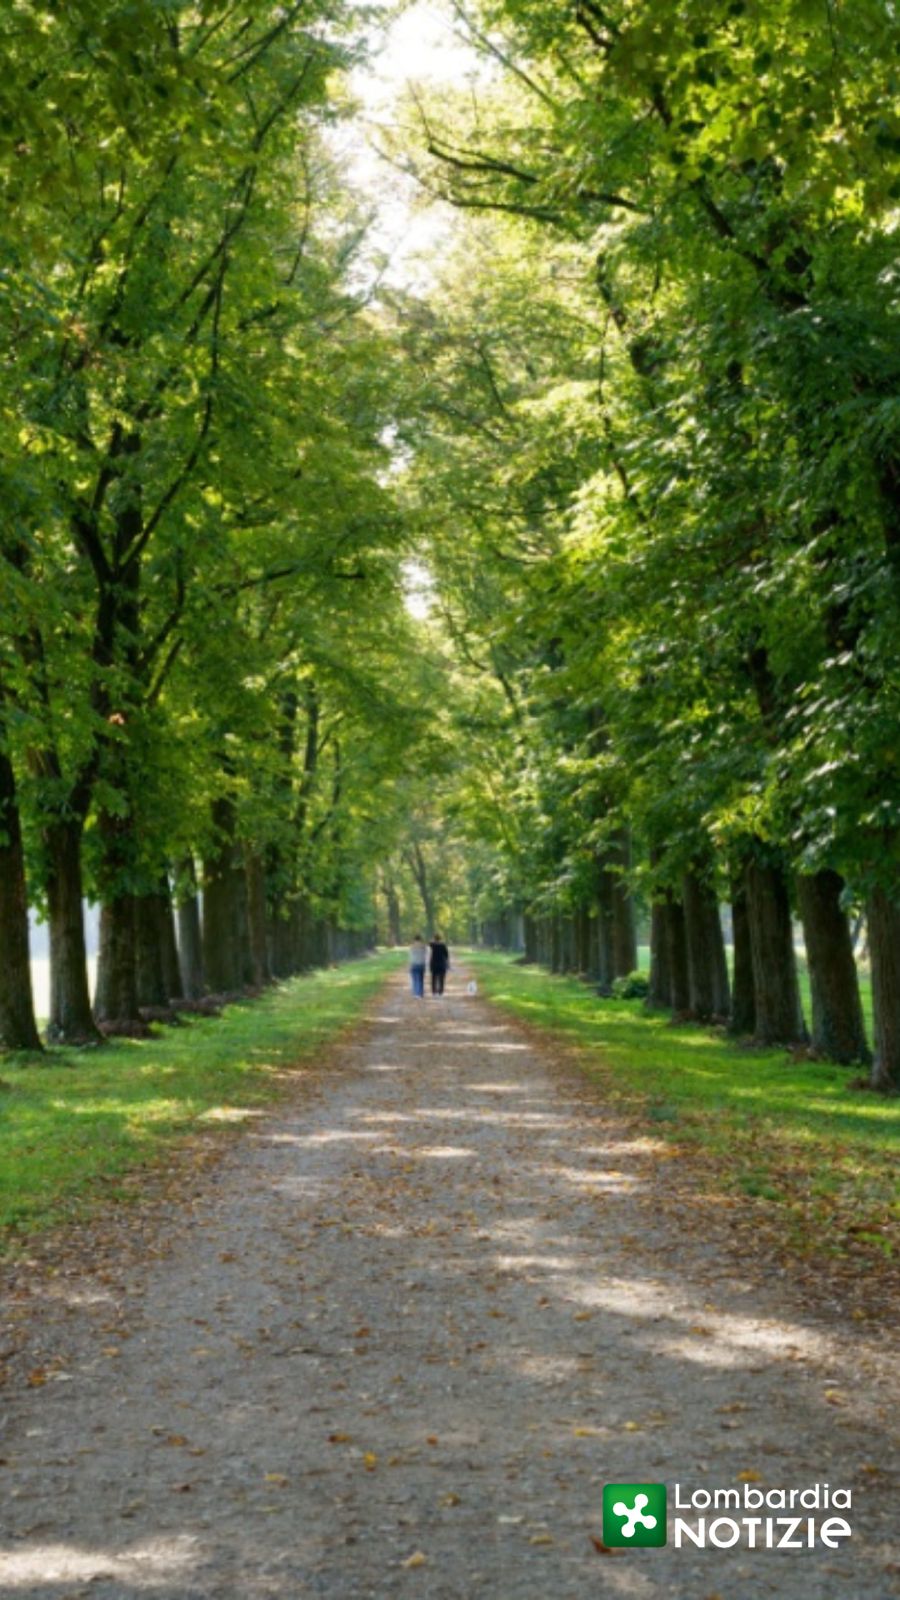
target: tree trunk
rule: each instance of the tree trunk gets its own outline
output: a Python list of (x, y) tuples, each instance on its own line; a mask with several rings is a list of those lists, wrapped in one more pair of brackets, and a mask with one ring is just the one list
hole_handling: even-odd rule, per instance
[(387, 911), (387, 919), (388, 943), (394, 947), (399, 946), (402, 942), (401, 911), (400, 901), (396, 886), (392, 878), (385, 878), (383, 884), (383, 890)]
[(561, 930), (561, 919), (558, 913), (553, 912), (551, 920), (550, 933), (550, 957), (549, 964), (551, 972), (558, 974), (562, 969)]
[(266, 932), (266, 896), (264, 866), (262, 856), (254, 852), (248, 854), (246, 869), (246, 882), (250, 951), (254, 986), (261, 987), (271, 983)]
[(698, 872), (690, 871), (683, 876), (683, 899), (687, 944), (690, 1011), (697, 1020), (704, 1021), (728, 1016), (730, 1002), (727, 966), (717, 898), (714, 891)]
[(270, 925), (271, 961), (272, 972), (277, 978), (285, 979), (294, 975), (297, 971), (293, 908), (283, 904), (276, 909)]
[(101, 905), (100, 917), (100, 939), (94, 1007), (95, 1016), (98, 1022), (130, 1028), (139, 1017), (137, 979), (137, 958), (134, 896), (123, 894)]
[(35, 1022), (31, 977), (27, 894), (20, 820), (13, 767), (7, 754), (0, 748), (0, 945), (3, 953), (0, 959), (0, 1049), (30, 1051), (40, 1051), (42, 1047)]
[(236, 936), (240, 977), (238, 982), (241, 987), (253, 985), (255, 981), (251, 939), (247, 875), (241, 857), (240, 848), (235, 849), (234, 859), (232, 893), (236, 920)]
[(203, 882), (204, 910), (202, 933), (203, 959), (207, 982), (215, 993), (228, 993), (240, 989), (244, 982), (244, 957), (240, 908), (236, 892), (237, 880), (235, 832), (236, 821), (233, 801), (228, 795), (219, 797), (213, 802), (212, 816), (217, 842), (213, 852), (204, 862)]
[(628, 976), (637, 969), (638, 960), (633, 897), (625, 874), (630, 870), (632, 858), (631, 830), (624, 826), (616, 833), (613, 844), (613, 860), (620, 870), (613, 875), (612, 903), (613, 977)]
[(185, 885), (181, 892), (177, 909), (179, 963), (182, 976), (182, 992), (185, 999), (198, 1000), (205, 990), (202, 954), (202, 938), (199, 896), (197, 892), (195, 867), (193, 857), (188, 855), (181, 864), (180, 876)]
[(591, 921), (589, 912), (586, 907), (582, 907), (576, 914), (576, 965), (579, 976), (585, 977), (589, 974), (591, 961)]
[(867, 906), (868, 939), (873, 991), (875, 1048), (872, 1075), (872, 1086), (884, 1092), (900, 1093), (900, 903), (880, 887), (870, 893)]
[(135, 932), (137, 956), (137, 987), (139, 1007), (166, 1009), (170, 998), (166, 981), (161, 935), (161, 918), (158, 892), (134, 896)]
[(672, 1003), (672, 988), (667, 920), (668, 907), (665, 902), (654, 900), (651, 910), (651, 953), (649, 987), (646, 1005), (652, 1008), (668, 1008)]
[(429, 870), (417, 840), (407, 853), (407, 860), (409, 864), (421, 898), (426, 924), (424, 935), (426, 939), (435, 932), (435, 916), (433, 895), (431, 890)]
[(601, 857), (598, 864), (597, 893), (598, 917), (597, 940), (597, 986), (601, 994), (608, 995), (612, 993), (612, 983), (616, 973), (614, 927), (614, 898), (616, 886), (614, 876), (606, 867)]
[(744, 876), (752, 955), (756, 1014), (755, 1039), (758, 1044), (806, 1044), (807, 1038), (800, 1002), (787, 881), (782, 865), (753, 856), (747, 862)]
[(46, 888), (50, 941), (51, 992), (48, 1037), (55, 1042), (71, 1044), (97, 1043), (100, 1037), (91, 1012), (84, 929), (81, 855), (82, 819), (70, 818), (50, 822), (44, 833), (47, 868)]
[(671, 991), (671, 1005), (676, 1016), (684, 1015), (690, 1011), (690, 985), (686, 923), (683, 904), (670, 894), (665, 907), (666, 913), (667, 944)]
[(535, 919), (527, 913), (524, 918), (524, 934), (525, 958), (528, 963), (536, 963), (538, 959), (538, 928)]
[(742, 1036), (754, 1036), (756, 1025), (756, 1013), (752, 947), (743, 866), (732, 876), (731, 897), (733, 940), (733, 982), (729, 1032)]
[(170, 883), (167, 871), (163, 871), (160, 877), (160, 884), (157, 896), (160, 950), (164, 983), (170, 1000), (185, 997), (175, 926), (175, 917)]
[(844, 886), (843, 877), (828, 869), (797, 878), (797, 897), (803, 926), (812, 997), (812, 1047), (816, 1052), (840, 1063), (869, 1062), (871, 1057), (867, 1042), (849, 920), (840, 902)]

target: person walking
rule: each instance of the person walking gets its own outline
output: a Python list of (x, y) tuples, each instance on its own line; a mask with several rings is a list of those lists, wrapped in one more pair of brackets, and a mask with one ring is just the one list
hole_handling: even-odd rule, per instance
[(443, 995), (446, 975), (450, 964), (449, 949), (441, 934), (436, 932), (430, 942), (430, 967), (431, 989), (432, 995)]
[(424, 997), (424, 982), (426, 966), (428, 960), (429, 948), (424, 941), (421, 934), (417, 933), (410, 948), (409, 957), (409, 967), (411, 980), (412, 994), (416, 997)]

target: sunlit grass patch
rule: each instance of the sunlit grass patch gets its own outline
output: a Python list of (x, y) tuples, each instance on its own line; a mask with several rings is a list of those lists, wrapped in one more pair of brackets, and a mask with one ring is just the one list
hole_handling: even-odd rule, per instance
[(794, 1059), (783, 1050), (758, 1050), (735, 1044), (720, 1030), (672, 1024), (665, 1013), (646, 1012), (641, 1001), (605, 1000), (578, 980), (553, 976), (496, 953), (480, 952), (468, 957), (486, 996), (524, 1021), (577, 1045), (581, 1065), (615, 1107), (645, 1118), (669, 1145), (695, 1151), (723, 1193), (748, 1196), (781, 1209), (786, 1232), (794, 1244), (835, 1254), (866, 1247), (871, 1253), (900, 1254), (900, 1105), (851, 1087), (860, 1071), (829, 1063)]
[(4, 1058), (0, 1075), (7, 1087), (0, 1093), (0, 1251), (12, 1249), (23, 1237), (62, 1221), (81, 1217), (101, 1198), (126, 1197), (110, 1184), (131, 1171), (159, 1163), (176, 1143), (199, 1131), (242, 1126), (282, 1092), (294, 1073), (308, 1065), (315, 1052), (356, 1019), (399, 959), (387, 953), (284, 983), (256, 1002), (229, 1006), (220, 1019), (196, 1017), (149, 1040), (119, 1040), (94, 1050), (53, 1049), (43, 1059)]

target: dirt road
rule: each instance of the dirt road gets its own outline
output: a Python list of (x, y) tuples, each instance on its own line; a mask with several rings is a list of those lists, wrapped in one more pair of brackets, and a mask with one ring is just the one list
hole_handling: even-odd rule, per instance
[[(677, 1234), (653, 1207), (653, 1184), (665, 1180), (651, 1142), (629, 1136), (586, 1085), (479, 999), (467, 997), (458, 976), (444, 1001), (412, 1001), (400, 976), (374, 1008), (368, 1034), (343, 1048), (296, 1100), (254, 1125), (204, 1179), (193, 1206), (163, 1212), (164, 1251), (105, 1283), (90, 1277), (36, 1293), (31, 1308), (48, 1380), (7, 1389), (0, 1443), (0, 1592), (8, 1596), (174, 1600), (406, 1596), (439, 1600), (566, 1600), (590, 1596), (702, 1600), (860, 1600), (898, 1595), (896, 1453), (886, 1439), (876, 1352), (864, 1349), (856, 1330), (809, 1325), (741, 1281), (741, 1264)], [(852, 1540), (835, 1551), (598, 1550), (603, 1481), (661, 1481), (686, 1488), (829, 1484), (853, 1490)]]

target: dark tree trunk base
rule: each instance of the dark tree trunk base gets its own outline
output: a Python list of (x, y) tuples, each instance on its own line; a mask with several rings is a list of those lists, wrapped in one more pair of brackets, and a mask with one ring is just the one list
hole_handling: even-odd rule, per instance
[(803, 924), (812, 995), (812, 1026), (811, 1047), (814, 1052), (842, 1064), (869, 1063), (872, 1058), (866, 1037), (857, 971), (848, 919), (840, 903), (845, 881), (836, 872), (824, 870), (810, 876), (801, 876), (797, 882), (797, 894)]
[(752, 951), (756, 1017), (755, 1042), (761, 1045), (803, 1045), (809, 1042), (801, 1010), (787, 880), (782, 865), (753, 856), (747, 862), (744, 878)]

